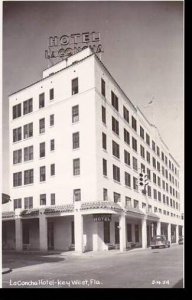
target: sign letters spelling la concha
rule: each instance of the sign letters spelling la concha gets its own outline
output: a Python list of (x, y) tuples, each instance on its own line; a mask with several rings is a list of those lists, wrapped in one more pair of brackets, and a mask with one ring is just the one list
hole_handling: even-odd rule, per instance
[(71, 56), (88, 47), (90, 47), (94, 53), (99, 53), (103, 52), (101, 43), (100, 42), (100, 33), (98, 32), (86, 32), (82, 33), (77, 33), (69, 35), (55, 36), (53, 36), (49, 37), (49, 41), (48, 48), (45, 52), (45, 58), (48, 59), (57, 58), (61, 58), (65, 59)]
[(106, 222), (110, 222), (111, 220), (111, 214), (93, 214), (93, 218), (94, 222), (101, 222), (105, 221)]

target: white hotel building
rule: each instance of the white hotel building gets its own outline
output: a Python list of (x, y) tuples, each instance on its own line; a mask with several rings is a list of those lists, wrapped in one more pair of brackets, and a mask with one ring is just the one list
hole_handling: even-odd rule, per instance
[[(2, 216), (3, 226), (3, 249), (28, 250), (59, 250), (64, 251), (76, 249), (77, 252), (107, 250), (114, 248), (122, 250), (133, 246), (146, 248), (153, 234), (165, 234), (172, 243), (178, 242), (178, 236), (182, 234), (183, 224), (180, 209), (179, 178), (179, 166), (171, 154), (154, 126), (150, 124), (138, 108), (130, 101), (101, 61), (89, 48), (88, 48), (45, 70), (42, 79), (9, 96), (10, 184), (10, 194), (11, 200), (9, 210), (3, 212)], [(137, 180), (141, 169), (145, 169), (149, 179), (148, 192), (146, 197), (138, 189)]]

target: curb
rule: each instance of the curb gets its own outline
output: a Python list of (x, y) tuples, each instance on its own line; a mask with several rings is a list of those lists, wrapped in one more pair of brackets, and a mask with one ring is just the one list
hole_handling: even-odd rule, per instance
[(12, 269), (8, 268), (3, 268), (2, 270), (2, 274), (6, 274), (12, 271)]

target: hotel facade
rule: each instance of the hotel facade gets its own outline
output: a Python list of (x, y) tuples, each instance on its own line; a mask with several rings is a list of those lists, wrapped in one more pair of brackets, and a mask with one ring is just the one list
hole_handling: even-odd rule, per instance
[[(156, 234), (165, 234), (172, 243), (178, 243), (178, 236), (182, 235), (183, 225), (180, 209), (179, 178), (179, 166), (160, 136), (156, 127), (149, 122), (138, 108), (130, 101), (101, 61), (91, 50), (87, 48), (43, 71), (43, 78), (36, 82), (9, 96), (9, 111), (10, 193), (11, 201), (7, 210), (2, 213), (2, 230), (3, 249), (28, 250), (56, 250), (63, 251), (74, 250), (78, 252), (108, 250), (114, 248), (123, 251), (132, 246), (146, 248), (150, 243), (152, 236)], [(138, 181), (141, 169), (148, 175), (148, 182), (146, 196), (140, 191)]]

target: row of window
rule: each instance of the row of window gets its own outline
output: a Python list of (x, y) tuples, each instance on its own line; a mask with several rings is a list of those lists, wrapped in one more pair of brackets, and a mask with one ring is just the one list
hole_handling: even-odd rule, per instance
[[(22, 204), (22, 198), (14, 199), (14, 210), (18, 208), (22, 209), (24, 207), (24, 209), (28, 209), (33, 208), (33, 197), (31, 196), (29, 197), (25, 197), (24, 200), (24, 206)], [(74, 189), (73, 192), (73, 200), (76, 201), (81, 201), (81, 189)], [(40, 194), (40, 199), (39, 197), (40, 205), (47, 205), (47, 195), (45, 194)], [(51, 205), (55, 205), (56, 203), (56, 197), (55, 193), (51, 193), (50, 196), (50, 203)]]
[[(139, 208), (139, 201), (135, 199), (133, 199), (133, 203), (131, 198), (127, 196), (125, 196), (125, 205), (126, 207), (135, 208)], [(113, 193), (113, 200), (115, 203), (120, 202), (121, 202), (121, 194), (114, 192)], [(103, 199), (104, 201), (108, 201), (108, 191), (105, 187), (103, 190)], [(152, 206), (150, 205), (148, 205), (148, 211), (151, 212), (152, 212)], [(175, 203), (177, 204), (173, 206), (174, 209), (175, 207), (178, 211), (179, 209), (178, 203)], [(142, 203), (142, 208), (146, 208), (146, 203)], [(154, 212), (157, 212), (156, 207), (154, 207)], [(161, 209), (159, 209), (160, 214), (161, 213)], [(166, 214), (169, 215), (169, 213)], [(172, 205), (171, 206), (172, 208)]]
[[(33, 122), (32, 122), (23, 126), (23, 138), (26, 139), (30, 137), (33, 137)], [(13, 129), (13, 142), (17, 142), (21, 140), (22, 140), (22, 127), (18, 127), (18, 128)], [(43, 118), (39, 120), (39, 133), (44, 133), (45, 131), (45, 118)], [(50, 126), (54, 126), (54, 114), (50, 115)]]
[[(33, 136), (33, 124), (32, 122), (23, 126), (23, 138), (25, 139)], [(16, 142), (22, 140), (22, 127), (18, 127), (18, 128), (13, 129), (13, 142)], [(79, 107), (80, 106), (76, 105), (72, 107), (72, 123), (78, 122), (79, 120)], [(41, 134), (45, 132), (45, 118), (41, 118), (39, 121), (39, 133)], [(50, 117), (49, 121), (49, 125), (52, 127), (55, 123), (55, 119), (54, 114), (51, 114)]]
[[(165, 186), (165, 181), (162, 180), (162, 184), (163, 190), (165, 190), (175, 197), (179, 199), (179, 193), (173, 188), (168, 186), (168, 184), (167, 182)], [(113, 165), (113, 180), (114, 180), (120, 183), (120, 168), (115, 165)], [(131, 176), (129, 173), (125, 172), (125, 185), (131, 187)], [(107, 176), (108, 172), (107, 171), (107, 160), (105, 159), (103, 159), (103, 175), (106, 176)], [(156, 180), (156, 175), (157, 174), (153, 173), (153, 181), (156, 185), (156, 181), (157, 182), (159, 187), (161, 187), (161, 182), (160, 177), (157, 177), (157, 181)], [(125, 153), (125, 163), (129, 165), (130, 165), (130, 157), (129, 153), (125, 150), (124, 155)], [(133, 176), (133, 189), (138, 190), (137, 183), (137, 178)], [(137, 159), (133, 157), (133, 169), (136, 170), (137, 170)], [(147, 171), (148, 179), (151, 180), (151, 172), (148, 168)], [(142, 168), (145, 172), (145, 167), (142, 163), (141, 165), (141, 170)], [(170, 187), (170, 191), (169, 189)]]
[[(113, 155), (120, 159), (120, 146), (116, 142), (112, 140), (112, 151)], [(159, 162), (153, 157), (152, 160), (152, 164), (154, 169), (158, 171), (160, 174), (161, 170), (161, 167)], [(107, 136), (103, 131), (102, 133), (102, 146), (104, 150), (107, 150)], [(125, 143), (130, 144), (130, 137), (129, 133), (125, 128), (124, 131), (124, 139)], [(177, 180), (170, 174), (169, 175), (169, 181), (173, 183), (177, 187), (178, 183), (179, 184)], [(137, 150), (137, 141), (133, 136), (132, 138), (132, 147), (136, 152)], [(140, 147), (140, 153), (142, 158), (145, 159), (145, 150), (143, 146), (141, 144)], [(162, 175), (168, 179), (168, 170), (166, 169), (162, 166)], [(150, 152), (146, 151), (146, 159), (149, 164), (150, 164), (151, 160)], [(133, 165), (135, 170), (137, 171), (137, 159), (135, 158), (133, 158)], [(130, 154), (125, 150), (128, 154), (130, 157)], [(143, 167), (143, 168), (145, 172), (145, 167)], [(124, 154), (124, 158), (125, 160), (125, 156)], [(112, 123), (113, 125), (113, 121), (112, 120)], [(115, 120), (114, 123), (115, 125)], [(113, 116), (112, 119), (113, 120)]]
[[(34, 150), (33, 146), (28, 146), (23, 149), (23, 153), (24, 157), (23, 159), (24, 161), (28, 161), (33, 160), (34, 156)], [(72, 134), (72, 145), (73, 149), (76, 149), (80, 147), (80, 137), (79, 132), (76, 132)], [(22, 162), (22, 149), (18, 149), (18, 150), (13, 151), (13, 164), (17, 164)], [(45, 142), (43, 142), (39, 144), (39, 156), (40, 158), (45, 157), (46, 152), (45, 147)], [(55, 149), (55, 141), (56, 140), (52, 139), (50, 141), (50, 151), (54, 151)]]
[[(31, 184), (35, 183), (34, 182), (34, 171), (33, 169), (29, 169), (24, 171), (24, 185)], [(14, 187), (21, 186), (22, 184), (22, 173), (21, 171), (19, 172), (13, 173), (13, 185)], [(46, 179), (46, 168), (45, 166), (41, 166), (39, 170), (40, 172), (40, 182), (45, 181)], [(51, 164), (50, 167), (50, 176), (54, 176), (55, 174), (55, 164)]]
[[(31, 98), (23, 102), (23, 115), (33, 112), (33, 98)], [(18, 104), (13, 106), (12, 109), (12, 118), (15, 119), (21, 116), (22, 114), (22, 103), (20, 103)], [(78, 78), (74, 78), (71, 82), (71, 91), (72, 95), (77, 94), (79, 90), (78, 85)], [(44, 92), (40, 94), (39, 95), (39, 109), (45, 107), (45, 94)], [(49, 91), (49, 100), (54, 100), (54, 88), (51, 88)]]
[[(146, 142), (149, 147), (152, 146), (152, 149), (157, 155), (159, 158), (160, 156), (160, 151), (161, 153), (161, 158), (163, 162), (167, 165), (168, 165), (168, 161), (167, 157), (160, 149), (155, 143), (152, 139), (152, 145), (151, 144), (150, 137), (148, 133), (145, 134), (144, 128), (140, 125), (140, 137)], [(119, 104), (118, 97), (113, 93), (115, 92), (111, 91), (111, 104), (116, 111), (119, 112)], [(124, 119), (128, 124), (129, 122), (129, 112), (127, 108), (123, 105), (123, 115)], [(105, 82), (103, 78), (101, 78), (101, 93), (105, 98), (106, 96), (106, 91)], [(131, 126), (137, 133), (137, 120), (132, 115), (131, 122)], [(179, 174), (177, 169), (171, 161), (169, 159), (169, 167), (175, 174)], [(113, 124), (114, 131), (118, 134), (119, 128), (118, 122), (117, 120), (113, 121), (112, 120)], [(105, 107), (102, 106), (102, 120), (106, 125), (106, 114)]]

